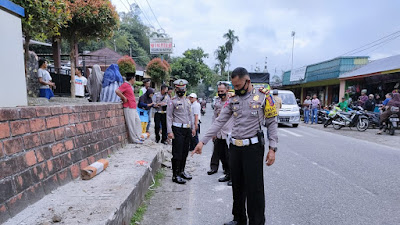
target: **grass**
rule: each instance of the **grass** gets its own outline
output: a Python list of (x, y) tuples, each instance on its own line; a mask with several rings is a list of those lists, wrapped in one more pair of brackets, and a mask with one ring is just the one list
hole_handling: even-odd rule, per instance
[(143, 217), (145, 213), (147, 210), (147, 204), (149, 200), (153, 197), (155, 193), (155, 189), (157, 189), (160, 185), (161, 187), (161, 181), (164, 177), (165, 176), (165, 172), (164, 169), (159, 169), (161, 170), (157, 171), (154, 177), (154, 182), (155, 182), (151, 188), (149, 188), (149, 189), (145, 195), (144, 201), (141, 204), (133, 216), (131, 220), (130, 225), (133, 225), (140, 224), (140, 223), (143, 219)]

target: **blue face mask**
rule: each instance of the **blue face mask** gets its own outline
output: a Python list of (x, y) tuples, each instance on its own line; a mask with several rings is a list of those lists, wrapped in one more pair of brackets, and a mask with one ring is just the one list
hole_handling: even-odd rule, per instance
[(246, 80), (245, 83), (241, 89), (237, 90), (235, 88), (235, 94), (239, 96), (241, 96), (245, 95), (248, 91), (248, 86), (245, 90), (246, 83), (247, 85), (248, 80)]

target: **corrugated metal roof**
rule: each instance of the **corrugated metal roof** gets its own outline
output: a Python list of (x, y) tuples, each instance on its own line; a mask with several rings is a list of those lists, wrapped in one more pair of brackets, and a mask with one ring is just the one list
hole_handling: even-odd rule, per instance
[(339, 76), (339, 79), (354, 77), (371, 74), (387, 71), (393, 70), (400, 69), (400, 55), (397, 55), (389, 57), (373, 61), (355, 70), (343, 74)]

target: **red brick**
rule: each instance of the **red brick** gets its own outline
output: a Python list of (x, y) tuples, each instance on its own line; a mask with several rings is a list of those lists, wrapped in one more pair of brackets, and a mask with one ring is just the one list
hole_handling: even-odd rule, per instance
[(51, 114), (51, 109), (48, 107), (38, 107), (37, 106), (36, 111), (38, 117), (43, 117), (50, 116)]
[(88, 160), (89, 164), (91, 164), (95, 162), (96, 160), (94, 156), (90, 156), (89, 158), (88, 156)]
[(59, 127), (60, 125), (60, 123), (59, 116), (54, 116), (56, 117), (52, 117), (46, 118), (46, 124), (48, 129), (50, 128)]
[(52, 155), (51, 148), (49, 146), (45, 146), (35, 150), (36, 155), (38, 162), (41, 162), (48, 159), (52, 157)]
[(26, 193), (30, 204), (33, 204), (43, 198), (45, 195), (44, 191), (43, 186), (41, 183), (37, 183), (39, 184), (36, 184), (27, 189), (25, 192)]
[(82, 160), (80, 163), (80, 168), (81, 170), (88, 166), (89, 165), (87, 160), (85, 159), (86, 160)]
[(74, 149), (74, 145), (73, 140), (68, 140), (64, 142), (65, 148), (68, 152), (69, 151), (73, 149)]
[(63, 106), (62, 109), (62, 113), (66, 114), (67, 113), (73, 113), (74, 111), (74, 107), (72, 106)]
[(4, 150), (7, 155), (11, 155), (22, 151), (24, 150), (23, 146), (23, 142), (21, 137), (17, 137), (19, 138), (15, 138), (7, 140), (6, 140), (2, 143), (4, 143)]
[(53, 130), (48, 130), (50, 131), (43, 131), (39, 133), (41, 140), (42, 144), (46, 144), (51, 143), (55, 141), (55, 137), (54, 132)]
[(14, 121), (10, 122), (10, 125), (12, 136), (20, 135), (23, 134), (28, 133), (30, 132), (30, 128), (29, 121), (27, 120), (17, 120), (19, 121)]
[(36, 156), (34, 151), (30, 151), (26, 153), (25, 156), (25, 161), (27, 166), (29, 167), (37, 163), (37, 161)]
[(30, 186), (31, 186), (33, 182), (32, 183), (32, 178), (31, 171), (29, 170), (26, 171), (17, 175), (13, 177), (14, 185), (17, 194), (18, 193), (19, 193), (26, 189)]
[(53, 170), (57, 171), (62, 170), (62, 169), (67, 167), (72, 164), (71, 154), (69, 153), (65, 154), (64, 154), (57, 157), (50, 161), (54, 162), (53, 163)]
[(55, 167), (54, 162), (53, 160), (49, 160), (46, 162), (47, 166), (48, 174), (51, 175), (57, 171), (57, 168)]
[(3, 121), (16, 120), (20, 118), (19, 116), (19, 112), (18, 109), (14, 108), (10, 109), (0, 109), (0, 121)]
[(89, 133), (93, 131), (92, 124), (92, 122), (88, 122), (84, 124), (86, 134), (87, 133)]
[(74, 106), (73, 110), (74, 108), (74, 112), (78, 113), (82, 112), (82, 106)]
[(62, 107), (58, 106), (54, 106), (56, 107), (51, 107), (51, 111), (52, 115), (58, 115), (63, 113), (63, 111)]
[(60, 126), (64, 126), (68, 124), (69, 124), (69, 115), (67, 114), (63, 114), (65, 115), (61, 115), (60, 118)]
[(50, 177), (42, 182), (45, 194), (49, 194), (59, 186), (58, 182), (57, 177), (55, 174), (54, 176)]
[(12, 180), (1, 180), (0, 183), (0, 202), (2, 203), (6, 201), (15, 195), (15, 193), (14, 189), (12, 185)]
[(45, 124), (45, 120), (40, 118), (36, 118), (38, 119), (34, 119), (30, 120), (30, 124), (31, 132), (35, 132), (44, 130), (46, 129)]
[(1, 170), (0, 175), (0, 179), (2, 179), (9, 176), (17, 173), (26, 168), (24, 157), (22, 155), (21, 156), (13, 157), (9, 158), (9, 159), (4, 161), (0, 161), (0, 166)]
[(4, 157), (3, 156), (6, 154), (3, 152), (3, 142), (0, 142), (0, 159)]
[(80, 169), (78, 164), (73, 164), (75, 165), (72, 165), (70, 169), (71, 171), (71, 173), (72, 179), (76, 179), (79, 178), (80, 174)]
[(68, 138), (72, 137), (76, 135), (76, 129), (75, 125), (72, 125), (65, 127), (66, 135)]
[(89, 121), (89, 114), (87, 113), (81, 113), (80, 116), (79, 120), (80, 118), (80, 122), (84, 122)]
[(100, 112), (95, 112), (94, 115), (94, 120), (98, 120), (102, 117), (101, 116)]
[(23, 119), (28, 119), (36, 117), (36, 109), (33, 107), (27, 107), (25, 108), (21, 108), (20, 111), (20, 117)]
[(65, 152), (65, 147), (63, 142), (58, 142), (60, 143), (53, 144), (52, 147), (52, 155), (55, 156), (60, 154), (64, 152)]
[(70, 124), (74, 124), (79, 123), (80, 119), (79, 120), (78, 114), (74, 113), (76, 114), (69, 114), (69, 122)]
[(46, 178), (48, 174), (47, 169), (47, 163), (44, 162), (32, 168), (32, 172), (31, 172), (33, 180), (33, 182), (37, 183), (41, 181)]
[(41, 145), (40, 136), (37, 134), (29, 134), (31, 135), (27, 135), (23, 137), (23, 141), (24, 143), (25, 149), (30, 149), (38, 146)]
[(93, 111), (95, 108), (94, 106), (90, 105), (83, 105), (82, 107), (82, 111), (85, 112)]
[(78, 135), (85, 134), (85, 129), (83, 124), (77, 124), (75, 125), (76, 129), (76, 134)]
[(65, 138), (65, 128), (63, 127), (59, 128), (58, 128), (54, 130), (55, 136), (55, 138), (57, 141)]
[(6, 203), (11, 216), (13, 217), (14, 216), (27, 207), (30, 204), (26, 204), (28, 201), (27, 196), (25, 192), (23, 192), (15, 196)]
[(71, 181), (71, 177), (70, 170), (69, 168), (66, 169), (61, 171), (57, 173), (57, 175), (60, 186), (65, 184)]
[(7, 122), (3, 122), (5, 123), (0, 123), (0, 139), (6, 138), (10, 137), (10, 133), (11, 135), (10, 130), (9, 123)]

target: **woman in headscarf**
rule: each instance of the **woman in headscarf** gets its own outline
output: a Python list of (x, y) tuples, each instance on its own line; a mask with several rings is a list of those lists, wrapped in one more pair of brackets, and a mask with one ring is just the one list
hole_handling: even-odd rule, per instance
[(149, 111), (152, 107), (154, 104), (152, 98), (154, 94), (154, 90), (152, 88), (148, 88), (146, 92), (146, 93), (139, 97), (138, 110), (139, 117), (141, 121), (142, 129), (142, 133), (146, 133), (146, 130), (148, 122), (150, 121)]
[(97, 65), (93, 65), (91, 72), (91, 75), (89, 76), (88, 83), (88, 87), (90, 95), (90, 98), (92, 102), (98, 102), (100, 98), (100, 93), (102, 88), (102, 84), (104, 73), (103, 71), (102, 73), (100, 66), (96, 64)]
[[(384, 127), (383, 123), (393, 114), (396, 113), (400, 116), (399, 107), (400, 109), (400, 95), (399, 93), (395, 93), (394, 95), (393, 93), (393, 98), (389, 101), (386, 107), (386, 111), (381, 114), (380, 117), (380, 122), (381, 124), (380, 129), (377, 134), (381, 134), (383, 131), (383, 127)], [(397, 112), (391, 110), (397, 107)]]
[(123, 79), (119, 71), (119, 68), (117, 64), (111, 64), (107, 69), (104, 74), (104, 75), (102, 83), (102, 87), (100, 95), (100, 101), (103, 102), (120, 102), (120, 98), (115, 92), (115, 91), (118, 87), (122, 85), (123, 81)]

